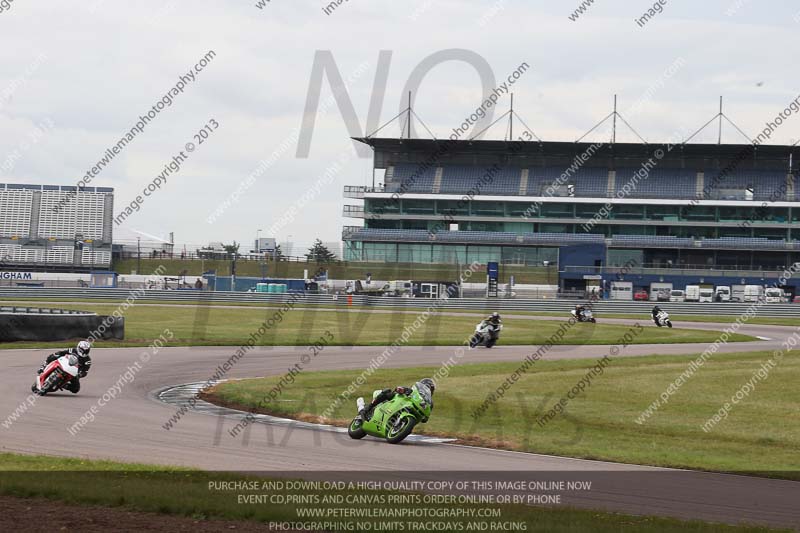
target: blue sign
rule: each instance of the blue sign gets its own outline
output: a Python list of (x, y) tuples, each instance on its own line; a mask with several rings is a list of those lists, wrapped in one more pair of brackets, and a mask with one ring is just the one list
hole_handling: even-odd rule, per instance
[(487, 272), (489, 279), (497, 280), (499, 277), (499, 266), (498, 262), (487, 262)]

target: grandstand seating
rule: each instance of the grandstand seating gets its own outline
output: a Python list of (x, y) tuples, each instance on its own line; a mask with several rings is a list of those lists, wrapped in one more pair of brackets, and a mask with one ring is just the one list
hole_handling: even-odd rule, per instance
[(695, 197), (697, 192), (697, 171), (681, 169), (664, 169), (656, 167), (645, 174), (641, 172), (640, 177), (635, 177), (636, 173), (641, 171), (641, 168), (617, 168), (616, 173), (614, 193), (619, 195), (626, 184), (630, 184), (631, 193), (626, 196), (630, 198), (657, 198), (690, 199)]
[(0, 189), (0, 221), (0, 237), (28, 236), (30, 232), (30, 226), (33, 201), (33, 191), (16, 189), (6, 190)]
[(702, 239), (697, 241), (696, 246), (703, 248), (718, 248), (741, 249), (755, 249), (778, 248), (782, 249), (787, 247), (786, 241), (782, 239), (752, 238), (744, 237), (723, 237), (712, 239)]
[(386, 191), (391, 192), (404, 191), (410, 193), (432, 193), (437, 167), (433, 166), (428, 168), (420, 172), (420, 165), (403, 163), (394, 166), (390, 175), (387, 175)]
[(0, 184), (0, 256), (13, 263), (56, 263), (72, 265), (75, 260), (75, 240), (93, 241), (81, 254), (79, 264), (110, 265), (112, 232), (111, 211), (113, 204), (113, 189), (88, 187), (75, 194), (76, 187), (40, 185)]
[[(566, 184), (574, 184), (574, 196), (589, 197), (606, 197), (608, 190), (608, 169), (598, 167), (583, 167), (570, 174), (566, 181), (560, 178), (566, 169), (554, 167), (529, 169), (529, 182), (527, 194), (533, 196), (546, 195), (547, 188), (557, 181), (562, 181)], [(565, 194), (553, 194), (559, 196)]]
[(611, 242), (611, 246), (628, 247), (637, 247), (672, 248), (684, 248), (693, 246), (694, 242), (693, 238), (682, 238), (671, 236), (652, 236), (630, 235), (612, 235)]
[(745, 191), (750, 186), (753, 190), (752, 200), (773, 200), (780, 201), (786, 199), (785, 186), (787, 173), (783, 171), (743, 170), (737, 170), (723, 175), (720, 169), (706, 169), (704, 175), (704, 186), (713, 185), (708, 195), (711, 199), (730, 200), (741, 200), (746, 198)]
[(519, 195), (521, 169), (510, 167), (502, 168), (498, 171), (494, 171), (489, 168), (461, 166), (449, 166), (443, 168), (442, 182), (440, 192), (446, 194), (461, 194), (469, 192), (478, 195)]

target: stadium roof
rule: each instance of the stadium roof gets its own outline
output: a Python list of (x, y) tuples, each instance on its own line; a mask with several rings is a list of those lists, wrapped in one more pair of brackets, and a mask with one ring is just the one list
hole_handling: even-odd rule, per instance
[(522, 159), (537, 164), (548, 161), (570, 160), (588, 151), (594, 160), (607, 159), (607, 163), (612, 166), (615, 160), (628, 159), (647, 160), (658, 150), (663, 150), (664, 155), (662, 161), (667, 166), (722, 166), (734, 160), (764, 169), (789, 169), (790, 161), (792, 170), (797, 169), (800, 146), (737, 144), (717, 144), (609, 143), (540, 141), (470, 140), (379, 138), (355, 137), (353, 139), (372, 147), (375, 152), (375, 167), (381, 168), (394, 162), (416, 160), (426, 154), (443, 153), (441, 162), (446, 164), (454, 159), (461, 159), (465, 156), (486, 158), (509, 157)]

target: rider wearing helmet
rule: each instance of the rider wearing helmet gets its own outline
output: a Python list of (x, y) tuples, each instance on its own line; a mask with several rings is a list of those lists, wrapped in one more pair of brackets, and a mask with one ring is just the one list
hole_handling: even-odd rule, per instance
[[(411, 395), (412, 391), (411, 387), (399, 386), (393, 389), (384, 389), (379, 391), (375, 391), (373, 395), (373, 399), (369, 405), (359, 411), (358, 416), (363, 420), (367, 420), (373, 411), (375, 407), (382, 403), (390, 400), (394, 398), (396, 394), (403, 394), (407, 396)], [(435, 382), (430, 378), (423, 378), (415, 384), (421, 396), (429, 398), (431, 409), (433, 408), (433, 394), (435, 390)]]
[(491, 337), (495, 340), (498, 338), (499, 327), (502, 323), (501, 317), (498, 312), (494, 312), (481, 322), (484, 324), (488, 324), (492, 326), (490, 333)]
[(79, 342), (76, 348), (72, 348), (55, 352), (47, 357), (45, 362), (36, 373), (41, 374), (47, 365), (59, 358), (65, 355), (76, 355), (78, 360), (79, 375), (69, 381), (65, 388), (71, 392), (76, 393), (80, 390), (80, 384), (79, 379), (86, 376), (91, 366), (91, 359), (89, 355), (91, 348), (91, 344), (85, 340)]
[(657, 305), (652, 309), (651, 313), (653, 320), (657, 320), (657, 318), (658, 314), (662, 311), (661, 310)]
[(494, 326), (499, 326), (502, 322), (501, 318), (498, 312), (493, 312), (490, 316), (485, 319), (486, 322), (490, 323)]

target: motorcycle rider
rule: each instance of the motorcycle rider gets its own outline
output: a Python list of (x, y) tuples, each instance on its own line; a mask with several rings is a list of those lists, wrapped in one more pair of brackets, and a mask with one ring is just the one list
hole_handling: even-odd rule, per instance
[(89, 355), (91, 348), (91, 344), (85, 340), (79, 342), (76, 348), (72, 348), (55, 352), (47, 357), (45, 363), (38, 369), (37, 374), (42, 374), (46, 366), (52, 362), (65, 355), (76, 355), (78, 359), (79, 374), (68, 382), (65, 388), (71, 392), (77, 394), (80, 389), (80, 383), (79, 379), (86, 376), (91, 366), (91, 359)]
[(498, 326), (503, 323), (502, 322), (501, 318), (498, 312), (493, 312), (490, 316), (485, 319), (484, 318), (484, 322), (488, 322), (494, 326)]
[(575, 313), (575, 317), (580, 320), (583, 318), (583, 314), (585, 310), (585, 306), (582, 304), (576, 304), (574, 311)]
[(492, 327), (491, 334), (494, 340), (497, 338), (499, 327), (502, 323), (501, 317), (498, 312), (493, 312), (491, 315), (482, 321), (483, 324), (490, 324)]
[(656, 305), (652, 310), (651, 312), (652, 318), (656, 324), (657, 322), (658, 324), (658, 316), (661, 311), (660, 307)]
[[(358, 416), (362, 421), (368, 419), (375, 407), (384, 402), (389, 401), (394, 398), (396, 394), (403, 394), (410, 397), (413, 388), (409, 387), (398, 386), (393, 389), (382, 389), (373, 399), (369, 405), (359, 411)], [(431, 399), (431, 410), (433, 407), (433, 394), (435, 390), (435, 382), (430, 378), (424, 378), (416, 383), (417, 388), (421, 395)]]

